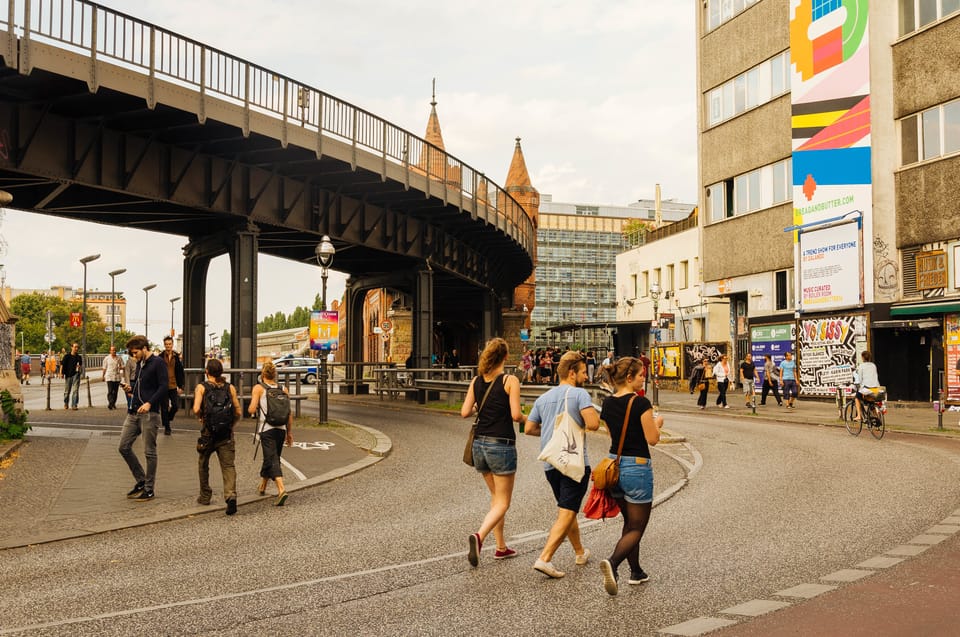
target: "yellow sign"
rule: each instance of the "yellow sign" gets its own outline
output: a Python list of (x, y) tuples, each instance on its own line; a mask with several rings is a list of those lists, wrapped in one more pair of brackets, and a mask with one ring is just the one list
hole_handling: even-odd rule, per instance
[(917, 290), (923, 290), (945, 288), (947, 285), (947, 260), (945, 251), (941, 250), (922, 252), (916, 256), (916, 270)]

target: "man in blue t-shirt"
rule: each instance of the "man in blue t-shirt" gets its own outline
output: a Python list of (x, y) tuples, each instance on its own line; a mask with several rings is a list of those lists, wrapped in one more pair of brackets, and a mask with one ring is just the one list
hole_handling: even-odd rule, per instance
[[(599, 416), (588, 393), (581, 387), (588, 379), (584, 357), (576, 352), (568, 352), (561, 357), (556, 369), (560, 381), (558, 385), (540, 396), (536, 401), (526, 421), (524, 433), (528, 435), (540, 435), (540, 447), (542, 451), (553, 435), (553, 423), (565, 405), (568, 413), (579, 426), (592, 431), (598, 429), (600, 424)], [(547, 463), (543, 463), (546, 477), (553, 491), (558, 507), (557, 518), (550, 531), (544, 548), (534, 565), (534, 569), (552, 578), (562, 578), (566, 573), (555, 568), (551, 561), (554, 554), (565, 538), (569, 539), (576, 554), (576, 565), (585, 565), (591, 553), (581, 545), (577, 516), (590, 479), (590, 466), (584, 449), (585, 473), (580, 481), (574, 481)]]
[(794, 408), (794, 402), (798, 395), (799, 391), (799, 378), (797, 374), (796, 363), (793, 359), (792, 352), (786, 352), (785, 358), (781, 363), (779, 367), (779, 379), (783, 392), (783, 397), (789, 410)]

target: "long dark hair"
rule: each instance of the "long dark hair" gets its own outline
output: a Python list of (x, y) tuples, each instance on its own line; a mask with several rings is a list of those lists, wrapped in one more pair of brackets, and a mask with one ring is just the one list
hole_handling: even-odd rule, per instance
[(205, 369), (207, 375), (214, 378), (217, 384), (223, 384), (226, 382), (223, 376), (223, 364), (217, 359), (209, 359), (206, 364)]

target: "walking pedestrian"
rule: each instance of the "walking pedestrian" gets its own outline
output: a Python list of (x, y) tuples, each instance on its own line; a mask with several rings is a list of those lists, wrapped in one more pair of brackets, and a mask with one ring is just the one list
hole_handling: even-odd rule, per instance
[(57, 371), (59, 364), (56, 354), (51, 350), (47, 355), (45, 363), (45, 378), (48, 384), (50, 384), (51, 380), (58, 376)]
[[(209, 505), (213, 493), (209, 483), (209, 462), (212, 454), (216, 453), (220, 464), (226, 510), (226, 515), (234, 515), (237, 510), (234, 425), (242, 415), (242, 409), (234, 387), (224, 379), (222, 362), (211, 358), (205, 365), (205, 380), (196, 387), (194, 394), (193, 412), (201, 421), (201, 433), (197, 448), (199, 456), (198, 466), (200, 493), (197, 500), (198, 504)], [(226, 406), (226, 399), (230, 400), (230, 405)]]
[(516, 436), (513, 423), (518, 422), (522, 426), (527, 418), (521, 413), (520, 398), (520, 384), (516, 376), (504, 374), (504, 365), (508, 355), (507, 341), (498, 337), (490, 340), (480, 355), (476, 377), (472, 380), (461, 410), (461, 416), (465, 418), (475, 415), (476, 421), (472, 451), (474, 467), (481, 474), (491, 495), (490, 507), (478, 530), (468, 537), (468, 559), (471, 566), (477, 567), (482, 544), (492, 530), (496, 543), (494, 559), (514, 558), (518, 553), (506, 544), (504, 529), (505, 516), (510, 506), (517, 467)]
[(647, 356), (645, 352), (641, 352), (639, 358), (644, 366), (644, 380), (643, 395), (647, 395), (648, 391), (650, 379), (652, 374), (651, 359)]
[(119, 389), (123, 376), (123, 361), (116, 353), (116, 347), (111, 345), (109, 349), (109, 354), (104, 359), (102, 370), (102, 380), (106, 382), (107, 386), (107, 408), (111, 410), (115, 409)]
[[(125, 385), (124, 390), (131, 398), (130, 406), (122, 428), (119, 452), (127, 463), (136, 482), (133, 488), (127, 493), (127, 497), (142, 503), (153, 500), (158, 459), (156, 442), (160, 424), (160, 405), (166, 397), (167, 376), (164, 363), (150, 350), (146, 336), (139, 335), (131, 338), (126, 345), (129, 355), (137, 360), (137, 370), (134, 385)], [(144, 453), (147, 466), (145, 472), (132, 446), (141, 433), (144, 441)]]
[[(589, 394), (581, 388), (587, 377), (585, 362), (579, 354), (570, 351), (561, 357), (557, 370), (560, 378), (559, 385), (542, 394), (536, 401), (526, 422), (524, 433), (528, 435), (539, 435), (541, 452), (551, 439), (556, 418), (565, 406), (570, 417), (582, 428), (592, 431), (599, 429), (599, 418)], [(591, 553), (582, 546), (577, 516), (590, 479), (590, 468), (585, 448), (584, 451), (585, 473), (579, 482), (567, 477), (548, 463), (544, 463), (545, 476), (552, 489), (558, 508), (557, 517), (549, 532), (546, 543), (533, 568), (552, 578), (561, 578), (566, 574), (553, 566), (552, 559), (556, 551), (565, 539), (569, 540), (576, 554), (575, 561), (576, 565), (586, 565)]]
[(77, 410), (79, 401), (79, 388), (84, 369), (83, 359), (79, 354), (79, 346), (76, 342), (71, 345), (71, 352), (62, 357), (61, 368), (62, 374), (65, 380), (64, 395), (64, 409), (70, 409)]
[(730, 369), (727, 354), (722, 355), (718, 364), (713, 368), (714, 376), (717, 382), (718, 396), (716, 400), (716, 405), (725, 409), (729, 408), (726, 397), (726, 393), (730, 383)]
[(765, 406), (768, 395), (771, 391), (777, 402), (778, 406), (782, 407), (783, 403), (779, 391), (779, 385), (777, 368), (773, 362), (771, 355), (765, 355), (764, 370), (764, 374), (760, 404)]
[(586, 355), (586, 359), (588, 377), (588, 381), (592, 384), (595, 382), (596, 374), (596, 359), (593, 351), (588, 351)]
[(697, 404), (700, 410), (704, 410), (706, 405), (709, 382), (706, 374), (707, 372), (705, 363), (703, 359), (696, 360), (694, 367), (691, 372), (689, 380), (689, 389), (691, 394), (698, 392)]
[(786, 352), (785, 358), (781, 363), (779, 367), (779, 378), (783, 391), (783, 398), (785, 401), (788, 409), (794, 409), (794, 402), (798, 395), (799, 391), (799, 379), (796, 368), (796, 364), (792, 357), (792, 352)]
[(179, 354), (173, 350), (173, 338), (167, 335), (163, 340), (164, 348), (161, 357), (166, 366), (168, 378), (167, 387), (167, 398), (161, 403), (161, 419), (165, 435), (172, 435), (171, 424), (179, 408), (179, 403), (185, 383), (185, 374), (183, 365)]
[(273, 421), (278, 424), (272, 424), (268, 418), (269, 404), (267, 390), (277, 390), (287, 395), (286, 389), (279, 386), (277, 382), (277, 370), (273, 362), (267, 361), (261, 369), (262, 382), (255, 385), (252, 391), (248, 412), (253, 417), (259, 413), (258, 429), (263, 458), (260, 473), (261, 478), (258, 488), (258, 495), (265, 495), (267, 486), (270, 479), (275, 482), (278, 493), (275, 506), (283, 506), (288, 498), (284, 485), (280, 459), (284, 444), (293, 446), (292, 425), (292, 414), (289, 410), (289, 398), (287, 402), (287, 416), (285, 425), (278, 420)]
[[(621, 535), (610, 557), (600, 563), (605, 589), (611, 596), (618, 593), (618, 567), (624, 560), (628, 562), (631, 574), (628, 583), (634, 585), (648, 581), (649, 577), (639, 564), (639, 545), (650, 517), (653, 497), (653, 477), (650, 448), (659, 441), (663, 418), (655, 415), (650, 400), (636, 394), (643, 389), (645, 381), (645, 366), (641, 360), (625, 356), (606, 369), (608, 380), (614, 388), (614, 394), (604, 400), (600, 417), (607, 427), (611, 438), (608, 458), (616, 459), (620, 439), (623, 435), (623, 447), (620, 455), (618, 483), (610, 489), (610, 495), (618, 502), (624, 521)], [(629, 421), (625, 421), (629, 408)]]
[(21, 384), (30, 385), (31, 365), (31, 358), (29, 351), (25, 351), (20, 360), (21, 372)]
[(46, 366), (47, 352), (41, 352), (39, 364), (39, 369), (41, 376), (41, 385), (46, 377)]
[[(137, 360), (134, 356), (127, 354), (123, 369), (122, 386), (133, 386), (136, 380), (137, 366), (138, 365)], [(129, 393), (125, 393), (128, 411), (132, 403), (132, 397)]]
[(747, 353), (744, 360), (740, 365), (740, 379), (745, 401), (745, 406), (750, 409), (753, 405), (754, 400), (755, 382), (756, 368), (753, 362), (752, 354)]

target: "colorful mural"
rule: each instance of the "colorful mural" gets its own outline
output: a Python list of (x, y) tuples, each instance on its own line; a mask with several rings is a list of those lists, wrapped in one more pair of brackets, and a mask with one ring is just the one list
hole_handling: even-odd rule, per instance
[(836, 387), (851, 383), (859, 355), (866, 348), (867, 318), (865, 314), (831, 316), (824, 318), (804, 320), (800, 322), (798, 334), (799, 366), (800, 370), (801, 392), (808, 395), (832, 395)]
[[(862, 212), (864, 236), (871, 236), (871, 161), (868, 11), (869, 0), (798, 0), (791, 13), (792, 110), (794, 221), (796, 225), (810, 224), (844, 215), (858, 210)], [(872, 251), (866, 251), (862, 257), (869, 262), (856, 264), (861, 271), (873, 272)], [(872, 301), (872, 283), (866, 287), (870, 298), (856, 300), (855, 305)], [(801, 272), (801, 289), (806, 286)]]

